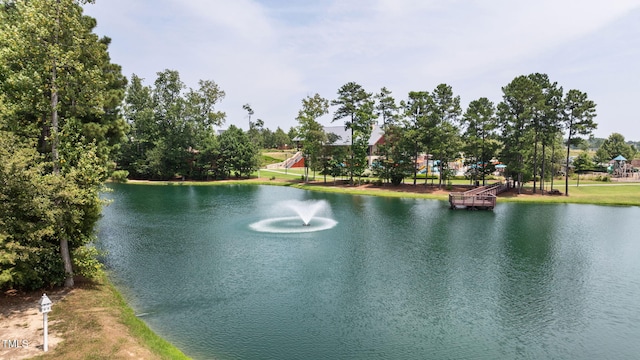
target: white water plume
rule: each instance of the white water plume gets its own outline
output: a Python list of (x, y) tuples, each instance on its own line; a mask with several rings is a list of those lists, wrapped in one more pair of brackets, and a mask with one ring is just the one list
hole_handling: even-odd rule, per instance
[(292, 210), (297, 216), (281, 217), (270, 218), (259, 221), (250, 225), (252, 229), (260, 232), (283, 233), (295, 233), (319, 231), (333, 228), (338, 222), (328, 217), (318, 215), (327, 215), (330, 211), (329, 203), (324, 200), (309, 200), (305, 201), (291, 200), (281, 202), (276, 204), (279, 213), (283, 208)]

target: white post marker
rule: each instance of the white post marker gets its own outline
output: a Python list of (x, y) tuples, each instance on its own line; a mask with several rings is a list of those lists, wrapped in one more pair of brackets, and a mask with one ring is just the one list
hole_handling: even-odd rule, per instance
[(39, 309), (42, 314), (43, 312), (43, 331), (44, 335), (43, 348), (44, 352), (48, 351), (48, 321), (47, 316), (51, 309), (52, 303), (50, 299), (44, 293), (41, 299), (40, 298), (39, 304), (40, 308)]

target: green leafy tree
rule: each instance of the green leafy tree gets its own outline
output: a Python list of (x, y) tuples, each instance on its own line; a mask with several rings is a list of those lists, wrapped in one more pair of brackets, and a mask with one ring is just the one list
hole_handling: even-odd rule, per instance
[(326, 138), (321, 148), (320, 154), (319, 165), (319, 169), (324, 178), (324, 183), (328, 182), (326, 180), (327, 175), (333, 175), (333, 167), (336, 165), (335, 161), (338, 155), (341, 147), (333, 146), (340, 137), (333, 133), (325, 133)]
[(127, 170), (133, 178), (149, 178), (150, 172), (146, 156), (147, 152), (155, 147), (155, 143), (161, 136), (159, 129), (156, 125), (153, 110), (152, 89), (148, 86), (144, 86), (141, 79), (133, 73), (130, 83), (127, 88), (123, 108), (125, 117), (128, 121), (129, 129), (118, 156), (118, 162), (120, 167)]
[(289, 131), (287, 133), (288, 138), (292, 140), (298, 138), (299, 136), (297, 127), (293, 126), (294, 127), (290, 127)]
[(376, 115), (383, 120), (383, 129), (388, 125), (394, 124), (398, 119), (398, 108), (390, 90), (385, 87), (383, 87), (380, 92), (374, 96), (374, 97), (377, 102), (375, 107)]
[(415, 144), (407, 135), (406, 129), (398, 123), (387, 123), (385, 127), (385, 143), (380, 146), (379, 153), (380, 155), (373, 165), (374, 174), (384, 180), (390, 182), (394, 185), (400, 185), (406, 176), (414, 174), (414, 182), (416, 168), (414, 159), (415, 153)]
[[(384, 87), (374, 97), (377, 101), (375, 108), (377, 116), (382, 118), (383, 122), (382, 128), (384, 131), (384, 143), (378, 146), (378, 159), (372, 163), (372, 169), (375, 175), (398, 186), (405, 177), (415, 170), (415, 166), (412, 166), (410, 147), (408, 145), (405, 128), (406, 123), (401, 122), (400, 110), (406, 111), (406, 103), (401, 102), (400, 106), (396, 105), (396, 100), (391, 96), (391, 91)], [(416, 178), (414, 171), (414, 183)]]
[(157, 179), (168, 179), (178, 176), (194, 178), (208, 177), (204, 169), (196, 164), (201, 151), (212, 143), (212, 137), (216, 136), (214, 128), (224, 123), (226, 113), (216, 110), (216, 104), (224, 98), (225, 94), (214, 81), (200, 80), (197, 89), (187, 89), (180, 79), (179, 72), (172, 70), (166, 70), (158, 73), (153, 87), (144, 86), (140, 78), (133, 74), (131, 84), (127, 90), (124, 107), (131, 131), (121, 153), (120, 166), (135, 177)]
[(618, 133), (612, 133), (608, 138), (604, 140), (596, 152), (596, 160), (600, 163), (607, 163), (616, 157), (621, 155), (628, 160), (634, 159), (637, 153), (635, 147), (627, 143), (623, 135)]
[[(334, 180), (334, 185), (336, 182), (336, 177), (342, 177), (349, 174), (345, 166), (348, 160), (349, 155), (347, 149), (341, 146), (337, 146), (335, 147), (330, 147), (330, 158), (328, 158), (327, 169), (328, 174), (332, 176)], [(338, 140), (331, 135), (328, 136), (333, 137), (328, 141), (333, 142)]]
[[(59, 252), (57, 244), (49, 240), (54, 236), (56, 220), (52, 214), (53, 200), (49, 194), (52, 189), (45, 179), (46, 165), (33, 144), (24, 143), (12, 133), (2, 131), (0, 135), (0, 181), (3, 185), (0, 189), (0, 288), (20, 288), (35, 289), (46, 285), (57, 284), (64, 280), (65, 275), (61, 258), (52, 256)], [(46, 179), (52, 177), (48, 174)]]
[[(4, 131), (15, 134), (24, 144), (34, 145), (43, 156), (39, 161), (46, 163), (42, 177), (46, 182), (48, 200), (55, 211), (53, 231), (40, 238), (48, 244), (39, 254), (43, 266), (62, 270), (65, 287), (73, 286), (74, 262), (71, 253), (84, 253), (76, 250), (90, 243), (99, 207), (98, 188), (109, 172), (109, 156), (116, 148), (125, 127), (118, 110), (126, 81), (120, 72), (120, 67), (111, 63), (107, 50), (109, 38), (100, 39), (93, 32), (95, 20), (82, 14), (82, 5), (89, 1), (59, 0), (2, 1), (0, 12), (0, 92), (5, 94), (0, 123)], [(46, 272), (37, 272), (39, 280), (47, 278)], [(28, 284), (38, 283), (34, 277)]]
[(255, 122), (251, 122), (249, 130), (248, 129), (247, 134), (251, 140), (255, 143), (258, 148), (262, 148), (265, 147), (264, 143), (265, 141), (264, 136), (265, 130), (264, 125), (264, 121), (258, 118)]
[(260, 136), (262, 139), (262, 147), (266, 149), (275, 149), (278, 147), (275, 140), (275, 133), (271, 130), (268, 128), (263, 128), (261, 131)]
[(341, 87), (338, 91), (338, 98), (332, 101), (330, 105), (339, 106), (334, 113), (333, 122), (344, 119), (345, 129), (351, 130), (351, 145), (349, 148), (349, 161), (347, 165), (349, 170), (350, 181), (353, 185), (354, 174), (360, 176), (362, 172), (368, 165), (367, 157), (369, 144), (368, 144), (375, 118), (374, 108), (375, 102), (372, 97), (372, 94), (368, 93), (358, 84), (354, 82), (349, 82)]
[(213, 178), (221, 178), (222, 176), (216, 172), (220, 151), (218, 136), (211, 135), (205, 138), (200, 142), (198, 150), (192, 150), (192, 158), (189, 162), (190, 172), (190, 177), (194, 179), (210, 180)]
[(569, 189), (568, 185), (569, 179), (569, 163), (570, 145), (576, 143), (579, 135), (588, 135), (598, 126), (593, 120), (596, 115), (596, 104), (587, 98), (587, 94), (580, 91), (572, 89), (566, 95), (564, 100), (565, 114), (563, 121), (567, 132), (567, 145), (566, 160), (565, 183), (565, 195), (569, 196)]
[(213, 127), (224, 124), (226, 116), (224, 112), (216, 110), (216, 105), (223, 100), (226, 94), (213, 80), (198, 80), (198, 89), (190, 89), (186, 95), (186, 112), (185, 116), (192, 125), (194, 134), (207, 134), (211, 131)]
[[(63, 234), (69, 239), (68, 246), (73, 255), (72, 268), (75, 273), (92, 277), (100, 267), (89, 244), (94, 240), (94, 227), (100, 215), (101, 203), (98, 195), (101, 183), (106, 176), (107, 169), (102, 166), (97, 147), (90, 145), (75, 149), (74, 160), (75, 165), (62, 159), (60, 173), (56, 175), (50, 171), (51, 163), (42, 161), (44, 157), (38, 153), (32, 141), (24, 141), (12, 133), (1, 131), (0, 136), (0, 183), (4, 184), (0, 191), (0, 222), (2, 226), (0, 232), (0, 288), (18, 288), (33, 289), (60, 284), (66, 280), (66, 272), (57, 239)], [(69, 155), (68, 149), (62, 148), (61, 153)]]
[(394, 136), (399, 132), (399, 129), (394, 129), (396, 134), (393, 134), (391, 139), (403, 143), (402, 147), (409, 147), (412, 159), (413, 186), (417, 184), (417, 165), (416, 163), (421, 152), (426, 150), (427, 156), (427, 162), (426, 166), (428, 167), (429, 146), (432, 139), (431, 135), (433, 130), (430, 126), (428, 116), (433, 100), (428, 92), (424, 91), (410, 91), (406, 101), (400, 102), (403, 109), (403, 128), (402, 137)]
[(454, 96), (451, 86), (444, 84), (439, 84), (434, 90), (431, 95), (431, 108), (428, 115), (429, 119), (429, 123), (428, 128), (433, 129), (432, 135), (434, 154), (439, 161), (440, 173), (439, 185), (441, 186), (443, 181), (448, 173), (448, 165), (451, 160), (459, 157), (462, 144), (460, 137), (460, 131), (458, 127), (462, 110), (460, 104), (460, 96)]
[(274, 133), (274, 147), (277, 148), (282, 149), (287, 147), (291, 147), (292, 141), (288, 134), (283, 131), (279, 126)]
[(577, 175), (577, 180), (578, 178), (577, 184), (579, 187), (580, 174), (586, 171), (593, 170), (594, 166), (593, 162), (587, 152), (583, 151), (574, 159), (573, 163), (574, 169)]
[(594, 164), (591, 158), (587, 152), (583, 151), (574, 159), (573, 163), (574, 167), (577, 172), (582, 172), (586, 171), (591, 170), (594, 168)]
[(218, 172), (226, 178), (232, 175), (236, 177), (244, 176), (246, 177), (250, 176), (252, 172), (258, 170), (258, 160), (259, 150), (255, 144), (251, 142), (247, 134), (237, 127), (232, 124), (227, 130), (220, 135), (219, 140), (219, 149)]
[[(544, 169), (546, 148), (549, 142), (560, 129), (562, 94), (563, 90), (556, 83), (552, 83), (546, 74), (535, 73), (528, 76), (537, 87), (537, 95), (531, 99), (533, 109), (531, 121), (530, 125), (533, 138), (533, 161), (532, 165), (533, 179), (533, 191), (535, 194), (537, 189), (536, 183), (539, 169), (541, 173), (541, 178), (544, 178)], [(540, 170), (537, 162), (541, 159), (537, 150), (542, 147), (542, 166)], [(542, 187), (543, 181), (540, 182)]]
[[(541, 141), (542, 145), (542, 157), (541, 178), (540, 189), (544, 192), (544, 185), (546, 180), (551, 179), (552, 182), (555, 171), (554, 169), (556, 149), (558, 144), (558, 140), (562, 137), (563, 118), (562, 105), (562, 93), (563, 91), (561, 87), (554, 87), (552, 94), (556, 94), (546, 98), (551, 105), (551, 111), (546, 112), (542, 124), (543, 128)], [(550, 147), (551, 154), (547, 153)], [(551, 171), (548, 170), (551, 163)]]
[(495, 113), (495, 105), (489, 100), (484, 97), (470, 102), (466, 111), (462, 119), (463, 123), (466, 127), (463, 137), (465, 143), (464, 150), (470, 160), (466, 164), (471, 166), (472, 172), (472, 179), (476, 180), (478, 175), (482, 176), (482, 184), (486, 186), (485, 176), (493, 171), (493, 167), (490, 162), (495, 155), (499, 144), (495, 140), (495, 131), (498, 125)]
[(184, 116), (186, 102), (182, 95), (182, 91), (186, 88), (177, 71), (168, 69), (157, 73), (152, 95), (155, 127), (157, 125), (157, 133), (161, 135), (155, 140), (153, 149), (147, 152), (148, 163), (151, 177), (158, 179), (169, 179), (186, 173), (185, 169), (189, 156), (187, 150), (189, 146), (190, 134), (188, 133)]
[(221, 125), (225, 122), (226, 113), (216, 110), (216, 105), (225, 97), (225, 93), (214, 81), (208, 80), (199, 80), (197, 89), (189, 89), (185, 96), (185, 112), (183, 116), (185, 123), (185, 131), (188, 136), (186, 145), (187, 159), (185, 166), (189, 168), (186, 172), (190, 178), (197, 179), (204, 179), (209, 177), (210, 166), (212, 162), (211, 156), (212, 152), (217, 146), (217, 140), (214, 128)]
[(525, 162), (532, 149), (533, 138), (530, 125), (536, 109), (535, 105), (540, 95), (539, 88), (531, 78), (526, 76), (518, 76), (502, 89), (503, 93), (503, 100), (498, 105), (498, 118), (501, 125), (501, 138), (503, 145), (501, 157), (502, 161), (507, 167), (507, 172), (518, 182), (518, 191), (521, 192), (523, 184), (531, 178), (531, 168), (525, 166)]
[(322, 166), (320, 157), (323, 149), (328, 140), (327, 136), (322, 125), (317, 120), (322, 116), (328, 114), (329, 105), (329, 101), (316, 93), (313, 97), (309, 96), (302, 100), (302, 108), (298, 113), (297, 120), (299, 124), (298, 133), (303, 142), (302, 150), (305, 158), (305, 181), (309, 180), (309, 167), (315, 170), (319, 170)]
[(554, 190), (554, 179), (557, 174), (559, 174), (560, 168), (559, 164), (563, 164), (565, 162), (565, 158), (562, 152), (555, 149), (562, 150), (565, 144), (562, 133), (558, 132), (554, 138), (551, 143), (551, 153), (549, 157), (548, 161), (551, 165), (551, 175), (550, 173), (551, 190)]

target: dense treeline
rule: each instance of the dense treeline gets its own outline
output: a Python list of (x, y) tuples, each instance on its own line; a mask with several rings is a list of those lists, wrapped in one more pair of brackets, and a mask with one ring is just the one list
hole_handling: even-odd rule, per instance
[[(581, 91), (572, 89), (564, 93), (563, 89), (544, 74), (535, 73), (525, 76), (519, 76), (503, 88), (503, 99), (497, 106), (486, 98), (471, 101), (463, 113), (459, 98), (448, 84), (440, 84), (432, 91), (412, 91), (399, 104), (385, 87), (377, 94), (368, 93), (357, 83), (348, 83), (338, 90), (338, 97), (330, 103), (336, 107), (332, 121), (344, 120), (344, 127), (351, 130), (351, 144), (346, 155), (333, 154), (324, 149), (334, 141), (319, 132), (317, 118), (329, 112), (328, 101), (317, 95), (303, 100), (303, 107), (298, 117), (300, 136), (307, 139), (303, 148), (310, 167), (328, 173), (335, 174), (336, 162), (344, 164), (351, 179), (364, 173), (371, 126), (381, 117), (386, 141), (379, 151), (379, 158), (372, 167), (377, 176), (396, 184), (408, 176), (413, 176), (413, 184), (417, 183), (417, 164), (422, 154), (427, 154), (439, 168), (439, 185), (453, 173), (447, 168), (453, 160), (464, 157), (471, 171), (469, 175), (474, 179), (479, 179), (494, 171), (496, 162), (506, 166), (506, 175), (514, 179), (520, 187), (533, 179), (535, 192), (538, 179), (547, 179), (558, 172), (560, 162), (569, 167), (569, 149), (597, 127), (594, 121), (596, 105)], [(562, 157), (562, 149), (566, 149), (566, 156)]]
[[(225, 113), (215, 110), (215, 105), (223, 99), (226, 94), (212, 81), (199, 81), (199, 89), (190, 89), (186, 91), (177, 71), (167, 70), (158, 73), (153, 87), (143, 85), (142, 80), (134, 74), (127, 89), (124, 107), (124, 111), (130, 127), (128, 135), (118, 157), (118, 168), (128, 172), (129, 177), (140, 179), (171, 179), (176, 177), (192, 179), (224, 179), (232, 176), (239, 177), (247, 177), (259, 167), (259, 152), (262, 146), (274, 147), (283, 146), (290, 143), (289, 137), (279, 128), (273, 133), (265, 129), (262, 120), (250, 123), (250, 129), (246, 132), (234, 125), (219, 134), (214, 130), (225, 122)], [(246, 109), (253, 113), (249, 106), (245, 105)]]
[(74, 274), (91, 275), (99, 268), (91, 243), (94, 238), (94, 227), (99, 217), (101, 205), (99, 190), (113, 168), (110, 158), (117, 149), (127, 126), (118, 111), (123, 99), (126, 82), (118, 66), (111, 63), (107, 50), (110, 40), (94, 35), (95, 20), (82, 14), (82, 1), (68, 0), (5, 0), (0, 3), (0, 288), (20, 288), (31, 289), (60, 284), (73, 287)]
[[(471, 170), (468, 175), (475, 180), (484, 180), (487, 174), (494, 172), (496, 163), (507, 167), (506, 173), (520, 186), (531, 180), (537, 192), (539, 179), (548, 179), (569, 166), (569, 149), (578, 145), (595, 129), (595, 105), (581, 90), (566, 91), (546, 75), (537, 73), (517, 77), (503, 88), (503, 100), (496, 105), (484, 97), (471, 101), (463, 112), (460, 99), (448, 84), (440, 84), (432, 91), (412, 91), (398, 103), (387, 88), (382, 88), (378, 94), (367, 93), (361, 85), (351, 82), (341, 87), (332, 101), (317, 94), (304, 98), (297, 118), (299, 126), (285, 134), (279, 127), (275, 133), (265, 128), (262, 120), (251, 121), (254, 112), (249, 103), (243, 106), (249, 117), (249, 128), (246, 132), (233, 126), (218, 135), (214, 129), (224, 124), (225, 114), (215, 110), (215, 105), (223, 99), (225, 94), (213, 81), (200, 81), (200, 89), (186, 89), (176, 71), (166, 70), (159, 73), (153, 87), (143, 85), (141, 79), (133, 74), (124, 103), (124, 110), (130, 129), (118, 157), (118, 168), (128, 171), (130, 178), (157, 179), (185, 178), (194, 179), (221, 179), (233, 176), (248, 176), (259, 167), (258, 152), (262, 147), (283, 147), (291, 144), (293, 137), (302, 139), (307, 168), (325, 175), (346, 175), (352, 180), (370, 171), (387, 181), (398, 183), (410, 175), (417, 184), (418, 170), (415, 164), (426, 153), (439, 168), (438, 182), (440, 186), (452, 173), (448, 165), (463, 156)], [(350, 147), (329, 146), (338, 140), (325, 133), (318, 120), (329, 113), (333, 106), (332, 122), (341, 122), (349, 133)], [(373, 164), (368, 163), (368, 142), (373, 125), (380, 123), (385, 133), (385, 143), (378, 150), (379, 159)]]

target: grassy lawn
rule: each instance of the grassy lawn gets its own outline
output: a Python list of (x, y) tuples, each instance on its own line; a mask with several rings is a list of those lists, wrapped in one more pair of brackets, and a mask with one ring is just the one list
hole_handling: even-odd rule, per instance
[(582, 186), (574, 187), (570, 187), (569, 192), (570, 198), (574, 198), (576, 202), (585, 203), (593, 203), (609, 205), (640, 205), (640, 184), (606, 184), (604, 185)]
[(297, 151), (293, 150), (269, 150), (261, 152), (261, 163), (264, 166), (268, 164), (272, 164), (281, 162), (292, 156)]
[[(575, 203), (604, 205), (635, 206), (640, 206), (640, 183), (625, 184), (615, 183), (582, 184), (581, 182), (580, 186), (570, 185), (568, 197), (563, 195), (555, 196), (539, 196), (532, 199), (524, 197), (499, 197), (499, 201), (524, 201), (535, 202), (558, 203)], [(554, 187), (564, 193), (564, 185), (561, 187)]]
[[(264, 178), (276, 180), (283, 180), (287, 181), (296, 180), (301, 180), (304, 173), (304, 168), (291, 168), (289, 169), (260, 169), (260, 178)], [(258, 172), (254, 172), (253, 176), (258, 176)], [(318, 174), (317, 179), (319, 175)]]
[[(434, 186), (423, 187), (424, 179), (418, 179), (416, 187), (411, 186), (397, 187), (387, 184), (381, 187), (366, 186), (358, 187), (343, 184), (335, 187), (333, 177), (327, 176), (327, 183), (324, 185), (324, 177), (318, 173), (309, 185), (301, 182), (305, 170), (301, 168), (293, 168), (291, 169), (261, 169), (258, 176), (258, 172), (254, 173), (252, 179), (247, 179), (207, 182), (196, 182), (182, 181), (165, 182), (157, 181), (140, 183), (159, 185), (208, 185), (241, 184), (292, 186), (303, 189), (339, 193), (380, 196), (422, 198), (447, 200), (449, 191), (446, 183), (440, 190), (437, 186), (438, 180), (433, 181)], [(499, 196), (498, 201), (552, 203), (575, 203), (607, 205), (623, 205), (640, 206), (640, 183), (626, 183), (606, 182), (582, 179), (578, 186), (577, 179), (570, 179), (569, 186), (569, 196), (557, 195), (521, 195), (506, 193)], [(564, 193), (565, 185), (564, 179), (555, 179), (553, 188)], [(452, 180), (452, 186), (470, 185), (470, 180)], [(376, 178), (362, 178), (362, 184), (375, 182)], [(525, 189), (529, 194), (534, 183), (527, 183)], [(413, 184), (413, 179), (407, 177), (405, 184)], [(548, 181), (544, 186), (547, 191), (552, 189)], [(342, 184), (347, 178), (338, 178)], [(489, 184), (499, 180), (487, 180)], [(430, 178), (428, 184), (432, 183)]]

